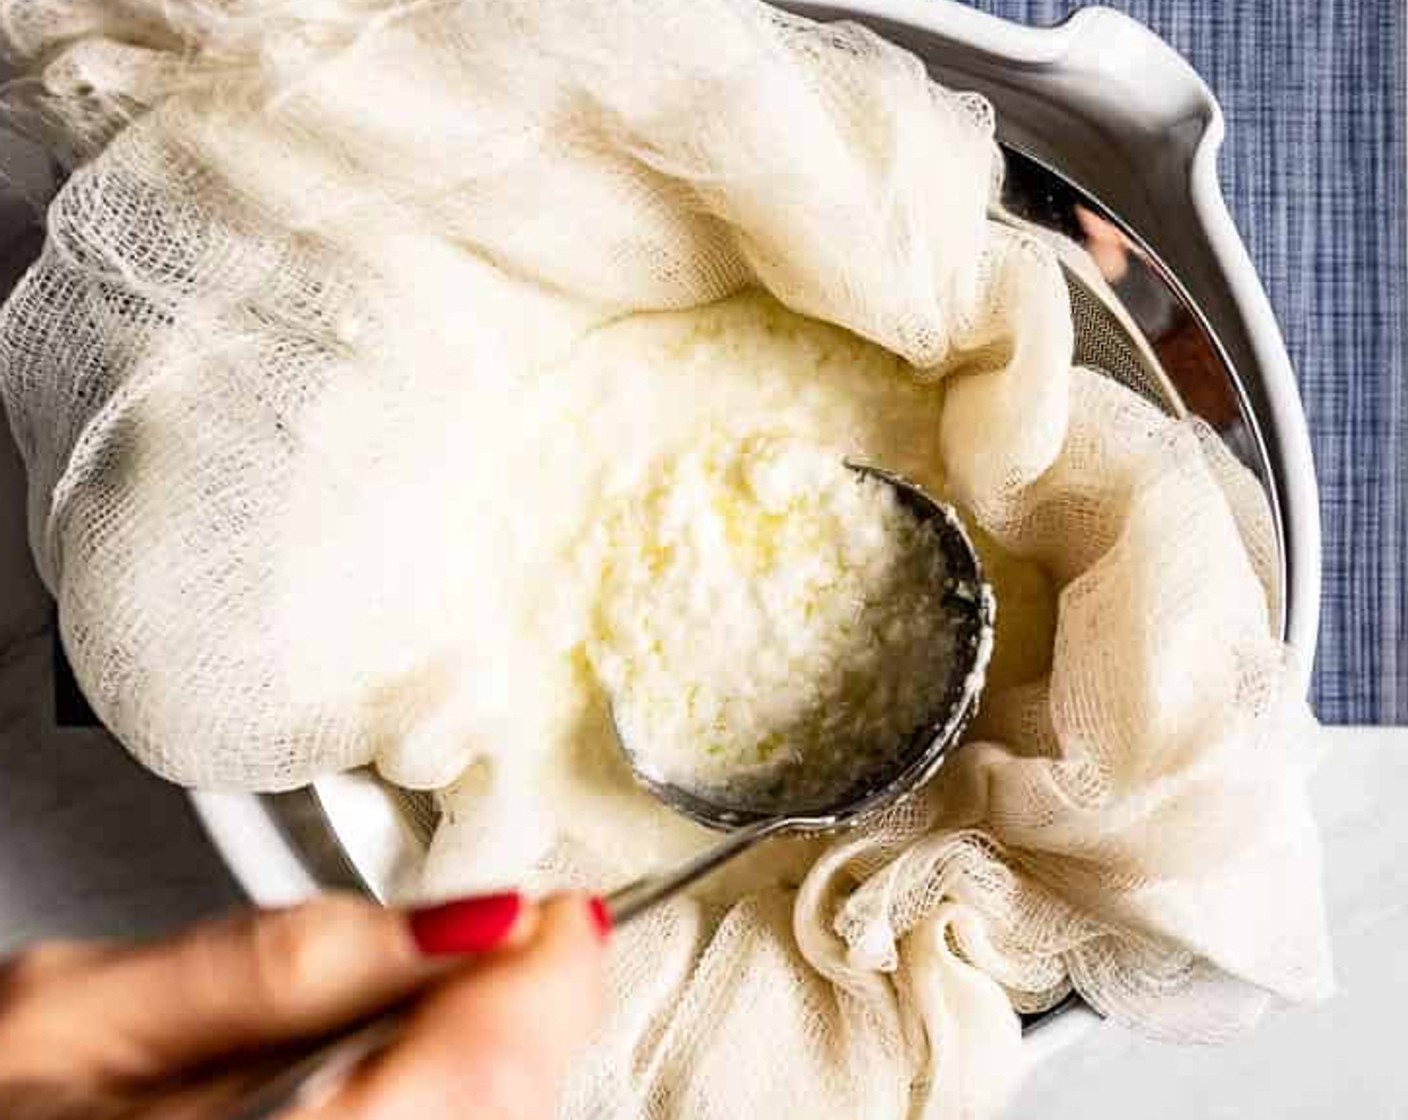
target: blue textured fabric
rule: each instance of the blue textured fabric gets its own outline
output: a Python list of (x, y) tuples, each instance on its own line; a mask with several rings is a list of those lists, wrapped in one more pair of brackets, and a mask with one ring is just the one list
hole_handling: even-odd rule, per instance
[[(1305, 402), (1319, 479), (1324, 530), (1323, 608), (1313, 692), (1317, 713), (1326, 723), (1408, 723), (1408, 395), (1405, 325), (1405, 97), (1403, 0), (1111, 0), (1111, 5), (1144, 22), (1189, 59), (1219, 97), (1228, 123), (1220, 171), (1228, 201), (1282, 325)], [(1063, 0), (973, 0), (973, 6), (1006, 18), (1041, 25), (1059, 22), (1081, 5)]]

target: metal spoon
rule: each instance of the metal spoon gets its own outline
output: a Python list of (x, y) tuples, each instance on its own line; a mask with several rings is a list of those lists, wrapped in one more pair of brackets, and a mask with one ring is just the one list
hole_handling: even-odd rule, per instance
[[(655, 780), (642, 769), (621, 736), (617, 739), (638, 781), (667, 805), (709, 827), (730, 832), (726, 839), (678, 868), (639, 879), (607, 897), (606, 904), (615, 925), (626, 923), (770, 836), (785, 832), (822, 832), (849, 826), (900, 802), (931, 778), (976, 711), (991, 650), (995, 601), (982, 575), (978, 557), (956, 513), (901, 477), (873, 467), (848, 463), (853, 470), (893, 486), (903, 506), (938, 535), (949, 573), (943, 601), (959, 628), (958, 654), (949, 668), (943, 704), (895, 751), (886, 753), (876, 770), (819, 804), (790, 805), (756, 799), (731, 801)], [(296, 1109), (314, 1108), (357, 1066), (395, 1041), (403, 1031), (406, 1011), (395, 1008), (293, 1056), (251, 1087), (249, 1075), (214, 1076), (200, 1086), (204, 1095), (181, 1120), (272, 1120)]]
[(660, 781), (651, 775), (618, 730), (617, 741), (637, 781), (665, 805), (708, 827), (730, 832), (726, 839), (672, 870), (644, 876), (608, 895), (605, 902), (615, 924), (619, 926), (678, 893), (767, 838), (782, 833), (817, 833), (851, 826), (906, 799), (932, 777), (977, 710), (992, 646), (995, 600), (982, 575), (980, 560), (956, 512), (901, 476), (874, 467), (848, 462), (848, 468), (893, 486), (903, 507), (937, 535), (949, 572), (943, 601), (960, 632), (941, 705), (895, 751), (879, 753), (875, 770), (816, 804), (788, 804), (747, 793), (732, 796)]

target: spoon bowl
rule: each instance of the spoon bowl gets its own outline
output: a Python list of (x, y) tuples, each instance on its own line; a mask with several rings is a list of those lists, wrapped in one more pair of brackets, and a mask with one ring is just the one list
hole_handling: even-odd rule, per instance
[(877, 467), (848, 461), (847, 466), (859, 475), (879, 480), (892, 488), (902, 508), (936, 536), (945, 563), (944, 610), (956, 636), (942, 700), (897, 749), (880, 754), (878, 764), (848, 784), (808, 803), (788, 803), (783, 786), (770, 796), (751, 790), (734, 795), (712, 788), (705, 790), (658, 779), (641, 761), (617, 727), (617, 740), (637, 782), (670, 808), (711, 829), (728, 832), (728, 837), (678, 868), (639, 879), (607, 897), (607, 908), (618, 925), (689, 886), (766, 837), (785, 832), (814, 833), (846, 828), (904, 801), (932, 778), (977, 711), (992, 648), (996, 603), (971, 540), (956, 512), (903, 477)]

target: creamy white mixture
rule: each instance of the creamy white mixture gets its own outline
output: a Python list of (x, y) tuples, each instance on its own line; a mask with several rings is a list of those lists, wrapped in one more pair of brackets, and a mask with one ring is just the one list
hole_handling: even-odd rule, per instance
[(603, 584), (588, 660), (610, 696), (614, 722), (636, 761), (653, 779), (732, 805), (819, 807), (832, 803), (895, 758), (914, 731), (932, 720), (944, 704), (958, 636), (944, 597), (948, 567), (937, 535), (898, 503), (894, 489), (879, 479), (854, 472), (831, 453), (794, 440), (759, 437), (695, 451), (670, 462), (647, 491), (610, 517), (603, 533)]
[[(751, 293), (693, 311), (633, 316), (597, 329), (530, 368), (478, 352), (470, 374), (442, 361), (398, 380), (395, 352), (388, 353), (386, 377), (333, 395), (329, 413), (305, 437), (325, 469), (305, 470), (284, 531), (293, 539), (278, 552), (301, 565), (287, 573), (288, 610), (307, 619), (308, 648), (286, 650), (290, 675), (315, 675), (363, 709), (383, 775), (407, 787), (445, 790), (442, 801), (455, 827), (442, 830), (437, 858), (466, 862), (479, 882), (523, 881), (542, 861), (614, 876), (677, 857), (701, 843), (701, 832), (635, 789), (618, 751), (599, 674), (588, 652), (614, 556), (607, 528), (615, 512), (639, 501), (705, 451), (791, 441), (832, 464), (850, 457), (901, 472), (936, 495), (944, 491), (937, 442), (943, 391), (891, 354), (840, 329), (791, 314), (766, 295)], [(1049, 615), (1049, 596), (1035, 570), (992, 555), (984, 556), (1009, 627), (1013, 604), (1029, 598)], [(454, 354), (456, 315), (447, 309), (476, 277), (445, 274), (433, 286), (448, 312), (436, 320), (442, 353)], [(344, 562), (353, 542), (364, 549), (367, 511), (382, 518), (380, 552)], [(1016, 662), (1030, 669), (1051, 646), (1047, 638), (1014, 644)], [(561, 327), (505, 322), (504, 347)], [(1001, 679), (1005, 654), (1001, 629), (991, 677)], [(416, 336), (418, 354), (436, 341)]]

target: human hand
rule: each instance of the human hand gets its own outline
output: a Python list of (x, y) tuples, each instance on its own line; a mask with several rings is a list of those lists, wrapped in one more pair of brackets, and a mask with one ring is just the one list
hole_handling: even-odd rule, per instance
[(605, 917), (599, 902), (575, 894), (535, 903), (510, 895), (467, 900), (407, 914), (346, 897), (330, 897), (287, 910), (256, 912), (205, 924), (149, 946), (44, 943), (0, 964), (0, 1115), (7, 1120), (161, 1120), (198, 1115), (212, 1086), (195, 1075), (212, 1066), (257, 1078), (282, 1048), (306, 1044), (398, 1004), (409, 1010), (405, 1030), (387, 1049), (364, 1062), (326, 1101), (290, 1114), (288, 1120), (550, 1120), (570, 1060), (593, 1030), (604, 1003)]

